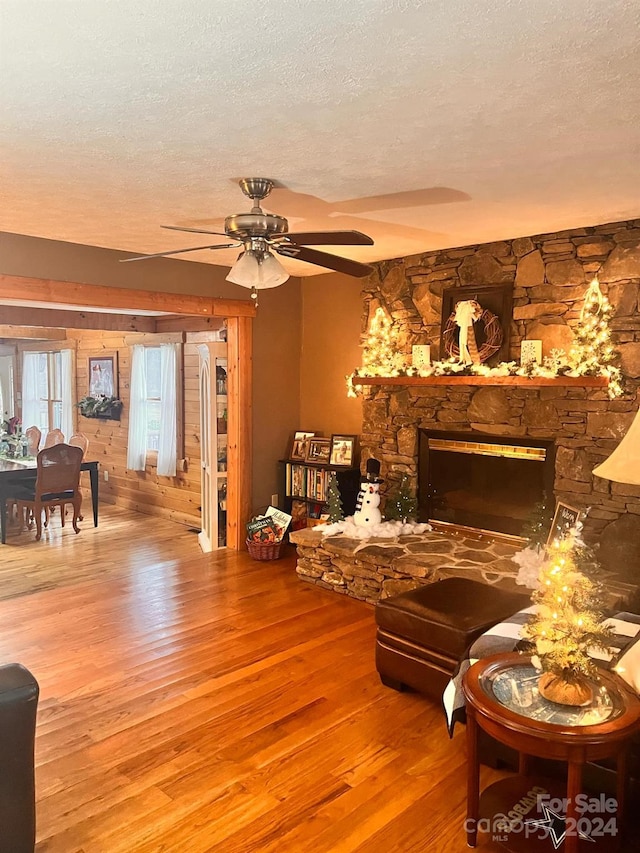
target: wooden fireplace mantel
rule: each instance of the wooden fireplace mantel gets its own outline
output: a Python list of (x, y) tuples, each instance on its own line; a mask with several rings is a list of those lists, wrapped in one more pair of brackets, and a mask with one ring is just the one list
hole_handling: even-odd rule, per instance
[(425, 377), (411, 376), (379, 377), (353, 376), (353, 385), (410, 386), (433, 386), (454, 385), (467, 386), (471, 385), (484, 386), (554, 387), (580, 387), (605, 388), (609, 385), (607, 378), (599, 376), (588, 376), (572, 377), (568, 376), (544, 377), (451, 375)]

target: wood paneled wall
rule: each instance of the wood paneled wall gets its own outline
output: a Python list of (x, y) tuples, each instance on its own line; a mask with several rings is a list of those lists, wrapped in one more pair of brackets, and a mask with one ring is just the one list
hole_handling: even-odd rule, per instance
[[(104, 502), (200, 528), (200, 446), (198, 378), (198, 356), (195, 339), (202, 340), (202, 333), (188, 335), (184, 347), (184, 448), (185, 470), (179, 471), (175, 477), (158, 477), (155, 466), (148, 465), (144, 472), (126, 471), (127, 437), (130, 407), (130, 373), (131, 351), (123, 333), (68, 330), (68, 338), (76, 341), (77, 393), (78, 400), (88, 394), (88, 358), (94, 356), (118, 353), (119, 394), (124, 404), (120, 421), (85, 418), (77, 413), (77, 429), (87, 435), (90, 442), (88, 456), (100, 462), (100, 497)], [(126, 333), (128, 343), (137, 338), (135, 334)], [(140, 334), (140, 340), (150, 344), (149, 336)], [(105, 471), (109, 477), (105, 482)]]

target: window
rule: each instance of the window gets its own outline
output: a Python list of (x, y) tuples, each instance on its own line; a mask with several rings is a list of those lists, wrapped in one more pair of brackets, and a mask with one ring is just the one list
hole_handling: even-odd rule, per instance
[(181, 417), (180, 395), (178, 391), (182, 350), (180, 344), (163, 344), (159, 346), (134, 345), (132, 349), (132, 359), (130, 393), (130, 407), (127, 464), (129, 470), (144, 470), (148, 460), (148, 453), (157, 453), (157, 473), (166, 476), (175, 476), (176, 471), (178, 436)]
[(67, 438), (73, 433), (73, 369), (70, 349), (52, 352), (23, 352), (22, 404), (22, 419), (24, 429), (34, 424), (45, 434), (52, 429), (60, 429)]

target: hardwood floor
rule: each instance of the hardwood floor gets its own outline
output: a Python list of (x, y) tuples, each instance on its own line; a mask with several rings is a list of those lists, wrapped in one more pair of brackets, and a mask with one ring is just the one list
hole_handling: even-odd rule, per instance
[[(36, 749), (38, 853), (202, 853), (206, 851), (283, 853), (374, 853), (466, 850), (464, 831), (465, 777), (464, 732), (449, 741), (440, 708), (414, 693), (399, 694), (381, 686), (374, 667), (374, 610), (363, 603), (301, 583), (295, 575), (293, 553), (278, 562), (256, 563), (243, 553), (200, 554), (196, 536), (185, 528), (106, 507), (97, 530), (86, 519), (78, 536), (55, 519), (40, 543), (31, 534), (11, 535), (0, 553), (0, 659), (21, 662), (31, 670), (41, 685)], [(496, 776), (486, 769), (484, 783)]]

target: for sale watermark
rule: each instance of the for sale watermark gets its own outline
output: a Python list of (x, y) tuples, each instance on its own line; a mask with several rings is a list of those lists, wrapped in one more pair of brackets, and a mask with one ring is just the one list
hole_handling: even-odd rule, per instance
[(521, 835), (525, 838), (549, 839), (556, 851), (567, 837), (576, 836), (585, 841), (593, 841), (604, 836), (616, 836), (618, 832), (616, 816), (617, 810), (617, 799), (602, 794), (595, 796), (580, 794), (576, 795), (574, 814), (567, 817), (569, 802), (567, 798), (554, 797), (545, 788), (533, 786), (505, 813), (497, 813), (491, 817), (482, 818), (477, 821), (466, 819), (464, 827), (467, 833), (474, 828), (491, 836), (492, 841), (506, 843), (512, 835)]

